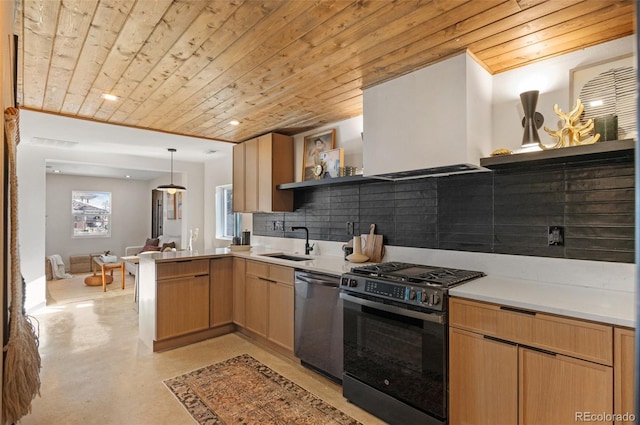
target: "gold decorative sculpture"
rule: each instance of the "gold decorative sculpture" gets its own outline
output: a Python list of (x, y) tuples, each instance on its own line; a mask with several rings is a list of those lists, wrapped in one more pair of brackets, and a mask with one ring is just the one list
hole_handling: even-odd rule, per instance
[(555, 140), (556, 144), (552, 146), (548, 146), (540, 142), (539, 146), (544, 150), (566, 147), (584, 145), (596, 143), (600, 137), (599, 133), (582, 140), (593, 130), (594, 124), (592, 119), (588, 119), (585, 123), (580, 123), (580, 116), (585, 109), (580, 99), (577, 99), (575, 108), (567, 113), (562, 112), (556, 103), (554, 106), (554, 112), (563, 120), (563, 127), (554, 131), (545, 126), (544, 130)]

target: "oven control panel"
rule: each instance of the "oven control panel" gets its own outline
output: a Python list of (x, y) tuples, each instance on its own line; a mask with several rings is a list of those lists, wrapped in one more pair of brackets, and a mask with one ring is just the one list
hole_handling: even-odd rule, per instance
[(389, 298), (397, 299), (401, 300), (405, 300), (406, 291), (405, 287), (387, 283), (367, 280), (365, 282), (364, 292), (372, 294), (385, 296)]
[(402, 284), (392, 283), (361, 277), (355, 277), (351, 275), (343, 275), (341, 278), (341, 287), (346, 291), (360, 293), (420, 306), (438, 310), (443, 310), (443, 294), (441, 290), (429, 288), (411, 286)]

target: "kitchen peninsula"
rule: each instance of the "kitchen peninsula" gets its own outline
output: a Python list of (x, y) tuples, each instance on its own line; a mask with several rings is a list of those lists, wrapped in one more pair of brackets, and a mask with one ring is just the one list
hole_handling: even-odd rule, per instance
[[(254, 248), (253, 252), (231, 252), (227, 247), (203, 251), (184, 251), (157, 253), (147, 253), (140, 255), (139, 270), (139, 339), (154, 351), (166, 350), (228, 333), (238, 329), (245, 331), (252, 337), (264, 337), (264, 341), (269, 341), (269, 333), (260, 329), (267, 321), (260, 318), (266, 312), (260, 312), (253, 327), (237, 314), (239, 310), (248, 311), (249, 322), (260, 300), (255, 299), (253, 292), (238, 287), (244, 283), (245, 268), (249, 276), (255, 276), (259, 281), (281, 283), (290, 287), (291, 291), (280, 292), (281, 300), (275, 302), (286, 311), (290, 311), (290, 316), (280, 321), (293, 326), (293, 299), (292, 280), (294, 267), (331, 274), (338, 276), (350, 269), (351, 264), (336, 256), (308, 256), (308, 260), (294, 261), (275, 258), (269, 255), (278, 251)], [(272, 338), (276, 345), (284, 349), (285, 354), (292, 355), (292, 342)], [(288, 334), (289, 330), (272, 329), (274, 335)], [(247, 265), (238, 263), (246, 260)]]

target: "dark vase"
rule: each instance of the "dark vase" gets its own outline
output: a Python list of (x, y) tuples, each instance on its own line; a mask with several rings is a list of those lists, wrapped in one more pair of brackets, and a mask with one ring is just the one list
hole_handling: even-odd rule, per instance
[(618, 120), (616, 115), (607, 115), (594, 118), (594, 134), (600, 134), (600, 141), (609, 141), (618, 139)]

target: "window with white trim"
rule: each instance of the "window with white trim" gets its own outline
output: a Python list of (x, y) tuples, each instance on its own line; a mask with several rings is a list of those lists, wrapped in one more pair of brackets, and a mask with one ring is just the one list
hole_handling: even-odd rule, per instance
[(72, 237), (77, 238), (111, 237), (111, 192), (85, 191), (72, 191), (72, 209), (73, 231)]
[(233, 190), (232, 185), (216, 186), (216, 237), (219, 239), (231, 239), (238, 234), (237, 229), (241, 229), (241, 215), (233, 212), (232, 204), (233, 196)]

